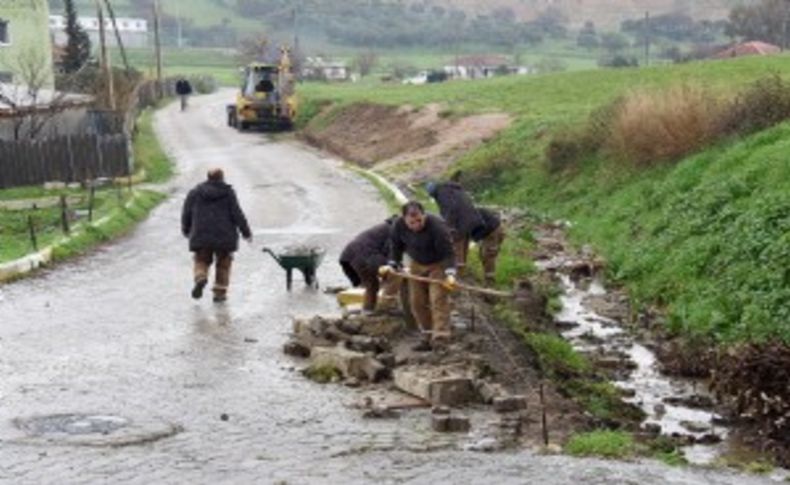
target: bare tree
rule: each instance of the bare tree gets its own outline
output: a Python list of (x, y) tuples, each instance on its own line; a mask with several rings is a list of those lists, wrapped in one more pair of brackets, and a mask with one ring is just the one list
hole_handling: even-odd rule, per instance
[(16, 74), (12, 83), (6, 84), (0, 84), (0, 109), (4, 109), (11, 124), (15, 140), (26, 139), (34, 139), (38, 137), (52, 118), (67, 107), (66, 93), (47, 89), (52, 83), (52, 72), (49, 65), (50, 61), (44, 53), (33, 48), (28, 48), (20, 52), (18, 56), (5, 64), (8, 69)]
[(364, 77), (370, 74), (375, 66), (378, 64), (378, 57), (374, 51), (369, 51), (358, 55), (355, 59), (353, 63), (356, 69), (359, 73), (360, 77)]
[(268, 60), (271, 55), (270, 48), (270, 40), (264, 35), (259, 33), (259, 35), (242, 39), (238, 48), (238, 56), (243, 63), (256, 62), (264, 62)]

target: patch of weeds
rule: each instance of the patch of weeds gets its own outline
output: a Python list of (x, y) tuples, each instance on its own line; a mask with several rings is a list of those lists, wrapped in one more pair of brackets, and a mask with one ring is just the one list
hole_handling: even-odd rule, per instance
[(444, 119), (448, 119), (453, 117), (456, 116), (456, 112), (453, 109), (449, 108), (445, 108), (440, 110), (437, 114), (439, 118)]
[(633, 455), (635, 451), (635, 444), (631, 435), (621, 431), (610, 431), (600, 430), (576, 435), (571, 438), (565, 448), (568, 453), (574, 456), (593, 456), (607, 458), (625, 458)]
[(775, 468), (774, 465), (766, 461), (759, 460), (757, 461), (753, 461), (746, 464), (741, 468), (746, 472), (754, 474), (767, 474), (773, 472)]
[(582, 406), (596, 419), (607, 424), (614, 424), (622, 421), (635, 422), (641, 421), (645, 416), (643, 411), (637, 407), (624, 402), (618, 389), (608, 381), (594, 381), (589, 378), (574, 378), (560, 383), (560, 389)]
[(339, 382), (342, 378), (342, 374), (336, 367), (329, 365), (323, 365), (321, 366), (312, 366), (305, 369), (304, 374), (308, 379), (321, 384), (325, 384), (333, 382)]
[(684, 466), (689, 464), (682, 451), (671, 438), (664, 436), (659, 436), (647, 443), (648, 448), (645, 453), (670, 466)]
[(134, 138), (133, 143), (136, 162), (137, 160), (138, 169), (142, 169), (146, 175), (146, 181), (151, 182), (158, 183), (167, 181), (174, 173), (174, 165), (164, 151), (153, 129), (153, 122), (154, 110), (148, 109), (142, 115), (138, 124), (138, 131)]
[(559, 336), (544, 333), (524, 332), (522, 335), (526, 343), (537, 355), (541, 368), (550, 376), (567, 376), (584, 374), (591, 370), (591, 363), (583, 356), (574, 350), (571, 344)]
[(507, 236), (503, 244), (497, 261), (496, 276), (495, 280), (498, 286), (503, 287), (508, 287), (512, 285), (514, 281), (524, 278), (534, 273), (536, 269), (533, 261), (530, 255), (532, 247), (531, 236), (531, 232), (526, 231), (521, 233)]

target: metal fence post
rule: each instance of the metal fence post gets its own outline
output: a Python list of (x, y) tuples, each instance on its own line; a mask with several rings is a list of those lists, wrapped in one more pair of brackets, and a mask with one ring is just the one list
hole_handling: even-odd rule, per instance
[(88, 219), (89, 223), (93, 221), (93, 215), (95, 195), (95, 184), (91, 183), (89, 194), (88, 209)]
[(32, 246), (34, 251), (38, 252), (38, 246), (36, 234), (35, 227), (32, 214), (28, 214), (28, 218), (27, 219), (30, 238)]
[(68, 218), (68, 207), (65, 193), (60, 195), (61, 219), (61, 223), (63, 232), (67, 235), (70, 234), (70, 228)]

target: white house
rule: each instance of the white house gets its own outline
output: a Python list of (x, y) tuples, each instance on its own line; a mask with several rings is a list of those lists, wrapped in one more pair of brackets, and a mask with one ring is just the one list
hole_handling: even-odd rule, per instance
[[(149, 36), (148, 21), (141, 18), (116, 17), (117, 28), (125, 47), (147, 47), (149, 43)], [(49, 15), (49, 29), (55, 45), (66, 45), (67, 37), (65, 32), (66, 20), (63, 15)], [(78, 22), (88, 34), (93, 45), (97, 45), (99, 41), (99, 20), (95, 17), (79, 17)], [(107, 45), (116, 47), (117, 43), (111, 19), (108, 17), (104, 19)]]
[(319, 57), (308, 57), (306, 60), (302, 69), (302, 76), (307, 79), (321, 79), (329, 81), (345, 81), (349, 79), (349, 69), (346, 63), (341, 61), (332, 61)]

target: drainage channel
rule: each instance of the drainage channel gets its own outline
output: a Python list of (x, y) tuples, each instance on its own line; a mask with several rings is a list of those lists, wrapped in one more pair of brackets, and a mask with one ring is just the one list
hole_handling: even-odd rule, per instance
[[(662, 435), (682, 438), (690, 444), (683, 449), (686, 459), (693, 464), (710, 464), (721, 454), (724, 441), (729, 433), (722, 417), (710, 409), (713, 405), (712, 399), (704, 392), (702, 383), (691, 380), (669, 378), (661, 373), (655, 353), (637, 341), (614, 320), (600, 315), (588, 307), (589, 299), (606, 295), (606, 290), (598, 280), (576, 283), (566, 274), (559, 274), (563, 294), (561, 298), (562, 310), (554, 319), (568, 329), (561, 334), (581, 353), (610, 356), (621, 356), (626, 370), (613, 383), (626, 394), (625, 401), (636, 405), (644, 411), (647, 417), (642, 424), (643, 428)], [(699, 403), (696, 408), (683, 403)]]

